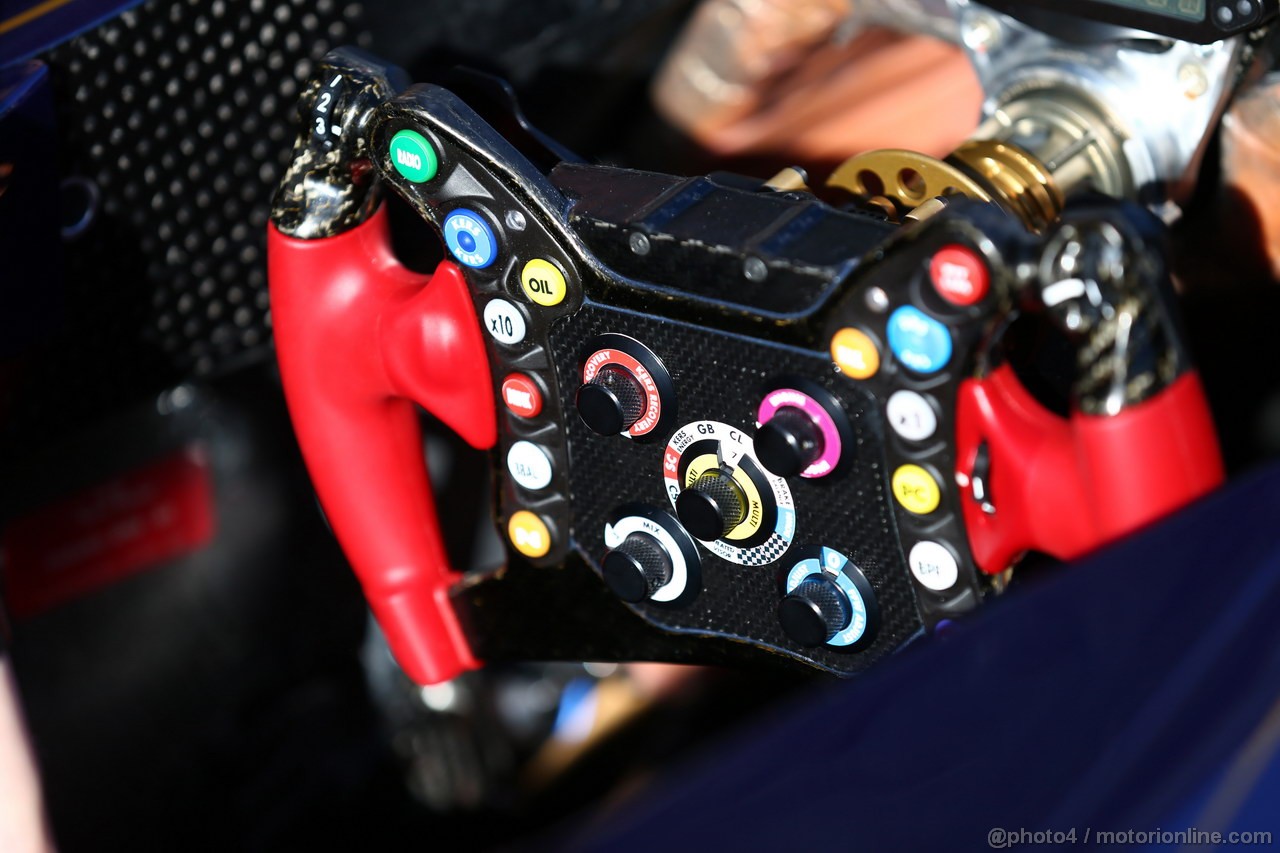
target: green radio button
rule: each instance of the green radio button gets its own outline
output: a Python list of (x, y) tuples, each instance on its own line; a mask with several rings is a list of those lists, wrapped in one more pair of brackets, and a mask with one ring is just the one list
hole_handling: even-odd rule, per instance
[(391, 141), (389, 150), (391, 162), (396, 170), (405, 178), (414, 183), (423, 183), (432, 179), (437, 174), (439, 162), (436, 152), (428, 140), (422, 135), (413, 130), (405, 129), (395, 134)]

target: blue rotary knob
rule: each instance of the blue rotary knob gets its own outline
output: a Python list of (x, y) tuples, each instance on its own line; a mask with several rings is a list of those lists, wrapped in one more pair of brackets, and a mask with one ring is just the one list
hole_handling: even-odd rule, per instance
[(799, 584), (793, 592), (785, 597), (779, 605), (777, 614), (782, 627), (791, 638), (804, 647), (816, 647), (829, 641), (848, 626), (851, 616), (851, 607), (846, 595), (833, 580), (822, 574), (811, 575)]

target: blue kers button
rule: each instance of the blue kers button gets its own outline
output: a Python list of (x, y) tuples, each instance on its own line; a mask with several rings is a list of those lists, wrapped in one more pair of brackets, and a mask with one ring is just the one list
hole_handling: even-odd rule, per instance
[(950, 332), (946, 326), (913, 306), (905, 306), (896, 310), (891, 316), (888, 323), (888, 340), (891, 351), (902, 364), (919, 374), (932, 374), (944, 368), (952, 358), (953, 344)]
[(467, 209), (459, 208), (448, 215), (443, 226), (444, 239), (450, 252), (459, 262), (468, 267), (482, 269), (493, 263), (497, 254), (497, 241), (491, 228), (480, 215)]

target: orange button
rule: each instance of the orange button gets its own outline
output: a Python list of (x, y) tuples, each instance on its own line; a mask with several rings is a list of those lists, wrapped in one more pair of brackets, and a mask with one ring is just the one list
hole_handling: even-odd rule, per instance
[(511, 516), (508, 526), (509, 539), (518, 552), (529, 558), (535, 559), (545, 556), (551, 549), (551, 534), (546, 524), (538, 515), (522, 509)]
[(530, 377), (523, 374), (513, 373), (505, 378), (501, 387), (502, 400), (509, 410), (520, 417), (529, 418), (535, 417), (541, 412), (543, 403), (539, 389), (535, 381)]
[(838, 331), (833, 337), (830, 348), (831, 356), (838, 367), (846, 374), (855, 379), (869, 379), (878, 372), (880, 365), (880, 354), (876, 344), (869, 335), (855, 328), (845, 328)]

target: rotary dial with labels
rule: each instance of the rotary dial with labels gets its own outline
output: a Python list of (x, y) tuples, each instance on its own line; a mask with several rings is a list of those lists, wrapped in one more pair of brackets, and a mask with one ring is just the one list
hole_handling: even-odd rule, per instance
[(684, 527), (718, 557), (744, 566), (766, 565), (780, 560), (796, 536), (796, 515), (792, 492), (784, 479), (767, 471), (754, 456), (753, 440), (744, 430), (716, 421), (699, 421), (682, 426), (671, 438), (664, 453), (664, 480), (667, 494)]

